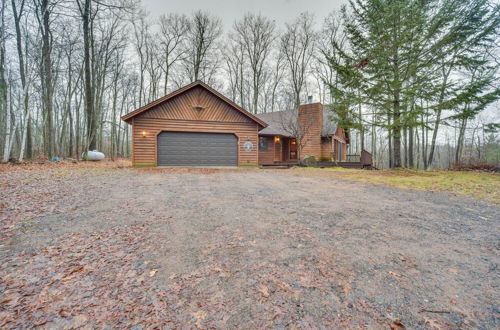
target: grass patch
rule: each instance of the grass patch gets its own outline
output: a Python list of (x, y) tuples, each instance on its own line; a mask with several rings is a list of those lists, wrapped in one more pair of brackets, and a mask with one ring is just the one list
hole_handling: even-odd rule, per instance
[(469, 195), (479, 199), (485, 200), (500, 204), (500, 174), (495, 173), (468, 171), (428, 171), (404, 169), (372, 171), (337, 168), (329, 168), (325, 169), (312, 169), (318, 171), (323, 171), (332, 172), (354, 180), (377, 184), (381, 184), (406, 189), (412, 189), (430, 191), (440, 191), (463, 195)]

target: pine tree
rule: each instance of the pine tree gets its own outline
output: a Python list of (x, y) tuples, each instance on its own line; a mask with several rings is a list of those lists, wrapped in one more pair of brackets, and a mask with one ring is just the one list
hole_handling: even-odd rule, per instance
[[(409, 139), (413, 139), (413, 128), (422, 125), (423, 113), (429, 110), (420, 105), (432, 103), (438, 122), (441, 109), (449, 109), (452, 87), (442, 76), (449, 76), (460, 63), (458, 56), (454, 59), (450, 59), (450, 54), (463, 54), (466, 47), (492, 43), (488, 39), (495, 30), (495, 23), (498, 19), (498, 6), (487, 9), (487, 0), (454, 0), (437, 1), (415, 0), (404, 1), (388, 0), (351, 0), (349, 6), (343, 8), (342, 13), (348, 40), (347, 49), (333, 41), (333, 47), (339, 55), (329, 59), (330, 64), (337, 74), (339, 83), (329, 85), (334, 102), (333, 111), (340, 123), (348, 127), (358, 128), (361, 122), (358, 110), (360, 103), (374, 110), (378, 121), (370, 124), (386, 128), (388, 132), (392, 167), (402, 167), (401, 145), (402, 131), (410, 131)], [(414, 154), (411, 147), (408, 153)]]

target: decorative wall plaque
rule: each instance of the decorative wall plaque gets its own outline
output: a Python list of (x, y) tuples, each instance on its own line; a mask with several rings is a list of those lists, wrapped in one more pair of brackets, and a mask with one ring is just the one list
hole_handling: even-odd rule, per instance
[(243, 146), (244, 150), (247, 151), (251, 151), (253, 148), (253, 143), (249, 141), (246, 141)]

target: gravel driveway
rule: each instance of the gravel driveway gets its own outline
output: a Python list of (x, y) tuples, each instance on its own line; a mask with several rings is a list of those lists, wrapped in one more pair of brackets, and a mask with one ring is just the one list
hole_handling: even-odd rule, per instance
[[(0, 243), (0, 328), (37, 326), (52, 328), (101, 327), (231, 328), (394, 328), (499, 328), (499, 285), (500, 209), (495, 205), (440, 193), (417, 192), (342, 180), (336, 176), (323, 177), (301, 170), (151, 170), (116, 169), (103, 171), (92, 170), (60, 175), (56, 168), (43, 179), (38, 172), (28, 171), (10, 175), (2, 173), (3, 239)], [(35, 197), (29, 190), (45, 183), (54, 182), (45, 196)], [(44, 201), (43, 208), (33, 206), (37, 197)], [(13, 185), (20, 180), (26, 182), (20, 191)]]

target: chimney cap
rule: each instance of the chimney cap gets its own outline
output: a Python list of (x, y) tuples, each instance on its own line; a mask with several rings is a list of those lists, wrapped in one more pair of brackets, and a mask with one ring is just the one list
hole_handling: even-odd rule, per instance
[(308, 95), (307, 100), (308, 100), (308, 104), (311, 104), (313, 99), (313, 96), (312, 95)]

